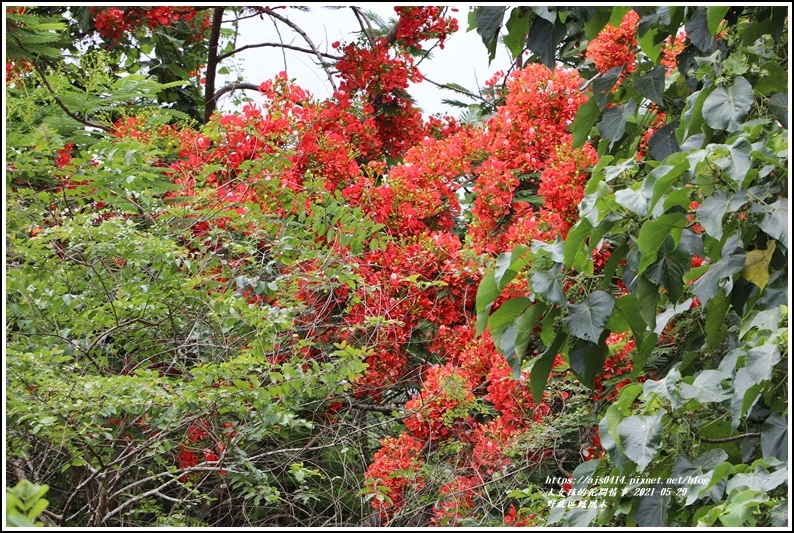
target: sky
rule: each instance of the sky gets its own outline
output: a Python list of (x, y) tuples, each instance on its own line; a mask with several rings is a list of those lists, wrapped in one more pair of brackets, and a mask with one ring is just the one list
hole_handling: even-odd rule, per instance
[[(510, 64), (509, 55), (503, 47), (498, 47), (496, 57), (489, 67), (487, 50), (476, 31), (466, 32), (469, 4), (453, 4), (460, 12), (451, 14), (458, 20), (459, 30), (447, 39), (444, 49), (434, 48), (431, 59), (424, 59), (419, 66), (420, 73), (438, 83), (455, 83), (475, 92), (497, 71), (507, 69)], [(332, 89), (325, 74), (310, 54), (274, 48), (246, 49), (235, 56), (245, 82), (259, 84), (285, 70), (290, 78), (295, 78), (298, 85), (321, 100), (332, 96)], [(355, 40), (360, 29), (352, 10), (345, 6), (332, 8), (311, 4), (309, 13), (290, 8), (277, 11), (302, 28), (321, 52), (338, 53), (330, 46), (334, 42), (350, 43)], [(442, 99), (454, 99), (469, 103), (473, 101), (453, 91), (440, 89), (428, 82), (410, 86), (409, 92), (426, 115), (440, 113), (457, 117), (462, 110), (442, 103)], [(279, 36), (272, 22), (266, 15), (264, 21), (257, 17), (241, 21), (237, 46), (267, 42), (279, 42)], [(375, 12), (385, 21), (396, 17), (393, 4), (358, 4), (362, 10)], [(300, 36), (279, 23), (280, 38), (286, 43), (306, 48), (306, 42)], [(232, 109), (231, 99), (227, 97), (220, 107), (225, 110)], [(255, 93), (247, 90), (246, 97), (256, 97)]]

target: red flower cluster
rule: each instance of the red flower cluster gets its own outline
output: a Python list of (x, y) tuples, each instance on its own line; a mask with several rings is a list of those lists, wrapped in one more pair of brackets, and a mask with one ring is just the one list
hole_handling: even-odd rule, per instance
[(608, 24), (595, 38), (588, 43), (586, 57), (593, 60), (594, 66), (600, 73), (604, 73), (613, 68), (618, 66), (625, 67), (620, 81), (624, 75), (635, 71), (635, 53), (637, 45), (636, 36), (637, 26), (640, 18), (636, 11), (631, 10), (624, 17), (619, 27)]
[[(110, 40), (119, 40), (125, 32), (129, 32), (145, 24), (151, 29), (155, 29), (159, 26), (170, 26), (180, 20), (190, 21), (196, 18), (197, 12), (195, 8), (187, 6), (182, 7), (170, 6), (157, 6), (153, 7), (110, 7), (104, 8), (92, 7), (92, 12), (95, 16), (94, 26), (101, 36)], [(209, 19), (205, 17), (205, 22), (202, 23), (202, 30), (208, 28)]]

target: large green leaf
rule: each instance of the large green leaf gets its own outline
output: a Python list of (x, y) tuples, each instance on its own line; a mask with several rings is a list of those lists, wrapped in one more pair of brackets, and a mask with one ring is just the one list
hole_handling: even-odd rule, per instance
[(527, 47), (543, 64), (553, 71), (556, 64), (556, 54), (557, 46), (567, 33), (566, 25), (558, 22), (552, 23), (542, 17), (537, 17), (533, 23), (527, 39)]
[(748, 410), (757, 399), (762, 389), (762, 385), (754, 380), (750, 375), (746, 367), (742, 367), (737, 371), (733, 380), (734, 394), (731, 400), (731, 429), (735, 430), (743, 419)]
[(600, 110), (604, 109), (606, 105), (612, 89), (619, 78), (623, 70), (623, 66), (616, 66), (596, 78), (592, 83), (593, 95), (597, 103)]
[(745, 361), (745, 365), (751, 378), (757, 383), (770, 379), (775, 365), (780, 361), (781, 355), (777, 345), (772, 343), (767, 343), (750, 349), (747, 354)]
[(501, 332), (509, 325), (513, 324), (516, 320), (529, 306), (531, 302), (528, 297), (516, 297), (508, 300), (501, 304), (497, 310), (492, 313), (488, 319), (488, 325), (496, 344), (499, 342), (497, 335), (501, 335)]
[(638, 238), (638, 245), (641, 256), (640, 263), (637, 274), (642, 274), (646, 268), (656, 261), (658, 251), (664, 242), (668, 237), (672, 236), (675, 246), (679, 241), (682, 229), (688, 225), (688, 219), (681, 213), (669, 213), (662, 216), (655, 220), (648, 221), (643, 224), (640, 230)]
[(566, 337), (565, 332), (560, 332), (552, 343), (544, 353), (534, 361), (533, 365), (530, 372), (530, 392), (536, 404), (540, 404), (542, 399), (542, 395), (555, 360), (556, 356), (564, 344)]
[(648, 200), (640, 188), (643, 184), (637, 183), (628, 188), (619, 190), (615, 192), (615, 200), (618, 204), (641, 217), (645, 217), (648, 213)]
[(724, 257), (714, 264), (698, 279), (693, 284), (693, 291), (702, 303), (705, 304), (718, 293), (720, 280), (729, 277), (743, 269), (745, 264), (745, 253), (739, 252)]
[(570, 349), (568, 354), (571, 369), (583, 385), (591, 389), (594, 389), (595, 378), (600, 374), (609, 351), (605, 341), (610, 331), (604, 330), (597, 343), (585, 341), (579, 341), (579, 343)]
[(663, 96), (665, 85), (665, 75), (666, 69), (662, 66), (656, 66), (637, 80), (634, 85), (635, 88), (639, 94), (659, 105), (663, 105)]
[(507, 8), (502, 6), (479, 6), (475, 14), (476, 30), (489, 52), (489, 63), (495, 58), (496, 48), (500, 31), (505, 13)]
[(668, 293), (668, 297), (671, 302), (679, 302), (683, 292), (684, 283), (683, 276), (690, 270), (691, 264), (691, 255), (686, 252), (681, 246), (676, 247), (673, 241), (672, 237), (668, 237), (663, 243), (659, 250), (657, 255), (658, 259), (646, 270), (645, 274), (649, 280), (656, 284), (662, 284)]
[(648, 151), (652, 158), (658, 161), (664, 161), (668, 156), (681, 151), (676, 135), (676, 131), (679, 125), (678, 121), (674, 121), (656, 131), (651, 137), (648, 142)]
[(592, 293), (580, 304), (568, 304), (569, 315), (564, 319), (572, 335), (578, 338), (596, 343), (601, 335), (615, 305), (615, 298), (607, 292), (598, 290)]
[(687, 36), (698, 49), (702, 52), (710, 52), (716, 45), (716, 40), (709, 30), (707, 15), (707, 11), (705, 7), (696, 8), (696, 14), (689, 20), (685, 26)]
[(724, 512), (719, 515), (719, 519), (723, 526), (731, 528), (748, 527), (752, 527), (756, 525), (757, 521), (753, 516), (759, 511), (761, 504), (765, 503), (769, 500), (769, 496), (763, 491), (744, 490), (734, 495), (725, 504)]
[(536, 302), (527, 309), (515, 322), (516, 327), (515, 352), (520, 355), (524, 354), (533, 335), (533, 331), (537, 322), (541, 317), (548, 310), (548, 306), (542, 302)]
[(761, 436), (761, 445), (763, 453), (765, 457), (775, 457), (783, 462), (787, 462), (788, 456), (788, 421), (777, 413), (774, 413), (767, 418), (762, 427)]
[(769, 99), (769, 109), (772, 114), (780, 123), (784, 128), (788, 129), (788, 100), (787, 93), (781, 92), (771, 96)]
[(707, 97), (703, 105), (703, 115), (708, 125), (712, 128), (731, 132), (737, 130), (748, 114), (754, 100), (752, 86), (744, 77), (737, 77), (731, 87), (718, 87)]
[(634, 415), (624, 419), (618, 424), (617, 429), (622, 450), (627, 457), (636, 463), (640, 472), (644, 471), (659, 450), (662, 442), (662, 420), (665, 410), (654, 415), (648, 416)]
[(589, 259), (588, 247), (584, 245), (586, 240), (590, 235), (590, 233), (593, 228), (588, 219), (583, 218), (578, 221), (569, 231), (564, 243), (564, 265), (569, 268), (573, 268), (580, 272), (584, 270), (586, 261)]
[(661, 489), (665, 488), (667, 484), (654, 484), (649, 487), (653, 489), (651, 494), (641, 498), (637, 506), (636, 519), (636, 526), (644, 528), (663, 528), (668, 525), (668, 515), (670, 507), (672, 491), (677, 487), (666, 487), (672, 489), (670, 493), (663, 493)]
[(520, 7), (512, 9), (506, 25), (507, 33), (504, 37), (504, 43), (508, 48), (514, 60), (521, 55), (525, 45), (528, 29), (530, 11), (525, 8)]
[(709, 6), (707, 9), (707, 14), (706, 16), (708, 29), (712, 36), (716, 36), (719, 26), (727, 12), (729, 11), (730, 7), (725, 5), (721, 6)]
[(535, 293), (545, 301), (552, 304), (563, 306), (567, 303), (562, 284), (564, 277), (564, 273), (562, 269), (562, 265), (556, 263), (550, 270), (540, 270), (534, 271), (531, 277), (532, 288)]
[(593, 126), (596, 122), (600, 114), (600, 110), (594, 96), (587, 101), (577, 111), (573, 125), (573, 147), (576, 148), (582, 147), (588, 139)]
[(516, 245), (511, 252), (507, 253), (501, 254), (497, 260), (497, 265), (494, 271), (494, 280), (497, 285), (499, 291), (503, 290), (506, 286), (528, 263), (530, 259), (529, 251), (529, 247), (525, 245)]
[(715, 160), (714, 163), (719, 167), (726, 171), (729, 177), (735, 182), (738, 187), (741, 187), (752, 165), (750, 156), (752, 149), (750, 142), (744, 137), (740, 137), (731, 145), (727, 145), (727, 154), (724, 156)]
[(756, 213), (760, 213), (764, 217), (757, 223), (762, 230), (775, 239), (788, 249), (788, 198), (782, 198), (769, 205), (754, 204), (751, 208), (751, 212)]
[(682, 455), (678, 456), (672, 470), (672, 477), (681, 479), (682, 481), (679, 486), (687, 488), (685, 505), (690, 505), (696, 501), (703, 490), (706, 489), (708, 481), (706, 484), (698, 482), (698, 479), (706, 479), (710, 481), (715, 468), (728, 459), (728, 455), (724, 450), (718, 449), (713, 449), (691, 460)]
[(734, 194), (718, 189), (710, 196), (703, 201), (698, 208), (697, 214), (700, 221), (707, 234), (720, 241), (723, 234), (723, 228), (722, 224), (724, 217), (727, 213), (735, 212), (747, 202), (747, 195), (745, 190), (741, 190)]
[(682, 398), (687, 399), (693, 399), (702, 403), (720, 402), (731, 397), (732, 391), (722, 388), (721, 382), (729, 378), (727, 374), (718, 370), (709, 369), (700, 372), (691, 385), (686, 383), (681, 382), (680, 389)]
[(601, 137), (610, 142), (610, 149), (615, 142), (621, 139), (625, 131), (628, 118), (634, 114), (636, 107), (634, 100), (632, 99), (625, 104), (608, 109), (604, 114), (601, 122), (597, 123), (597, 128)]

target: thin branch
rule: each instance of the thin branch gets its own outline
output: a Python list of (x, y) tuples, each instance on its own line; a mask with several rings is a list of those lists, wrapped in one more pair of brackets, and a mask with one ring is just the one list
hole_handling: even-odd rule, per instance
[(254, 84), (248, 83), (232, 83), (223, 87), (216, 92), (214, 94), (211, 98), (212, 102), (216, 102), (219, 98), (227, 93), (237, 90), (244, 90), (259, 91), (260, 86)]
[(333, 79), (333, 76), (327, 64), (323, 59), (323, 55), (305, 32), (298, 26), (287, 18), (280, 15), (268, 8), (264, 8), (264, 13), (273, 18), (282, 22), (291, 28), (305, 40), (319, 61), (321, 66), (326, 73), (329, 81), (334, 91), (337, 91), (337, 87)]
[(713, 439), (699, 436), (697, 437), (701, 440), (708, 443), (724, 443), (743, 439), (748, 438), (757, 438), (761, 437), (761, 432), (754, 432), (752, 433), (747, 433), (734, 436), (730, 437)]
[(369, 42), (370, 46), (374, 46), (374, 37), (373, 30), (368, 20), (365, 15), (361, 12), (359, 7), (354, 6), (350, 6), (356, 17), (363, 32), (367, 38)]
[[(316, 52), (306, 48), (280, 43), (271, 43), (267, 43), (251, 44), (239, 47), (231, 51), (218, 56), (218, 61), (225, 59), (245, 50), (250, 49), (266, 47), (273, 47), (284, 48), (300, 52), (311, 54), (316, 54)], [(336, 61), (342, 57), (320, 52), (319, 53), (320, 55), (329, 59)]]

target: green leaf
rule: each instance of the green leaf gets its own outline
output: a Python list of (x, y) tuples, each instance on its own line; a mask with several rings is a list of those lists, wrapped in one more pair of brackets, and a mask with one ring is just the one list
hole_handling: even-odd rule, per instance
[(755, 491), (747, 490), (739, 493), (730, 498), (726, 503), (724, 512), (719, 515), (719, 519), (723, 526), (731, 528), (747, 527), (748, 526), (752, 527), (756, 525), (756, 520), (752, 515), (758, 511), (761, 504), (769, 501), (769, 496), (762, 491)]
[(527, 42), (527, 48), (546, 66), (553, 71), (556, 65), (556, 52), (557, 46), (565, 36), (567, 32), (566, 26), (558, 22), (552, 23), (542, 17), (537, 17), (534, 21), (528, 35)]
[(623, 71), (623, 66), (617, 66), (610, 69), (599, 77), (595, 78), (592, 84), (593, 90), (593, 96), (597, 103), (600, 110), (604, 109), (606, 105), (612, 89)]
[(665, 75), (666, 69), (662, 66), (656, 66), (637, 80), (634, 85), (635, 88), (639, 94), (659, 105), (663, 105), (663, 96), (665, 85)]
[(588, 247), (584, 245), (586, 240), (590, 235), (592, 227), (588, 219), (580, 219), (569, 231), (564, 243), (564, 265), (568, 268), (573, 268), (580, 272), (584, 270), (584, 266), (590, 256), (588, 252)]
[(693, 291), (704, 306), (712, 297), (716, 296), (719, 287), (719, 281), (741, 271), (744, 267), (745, 262), (744, 253), (739, 252), (720, 259), (717, 263), (710, 266), (708, 270), (698, 279), (693, 283)]
[(746, 367), (742, 367), (737, 371), (733, 381), (734, 393), (730, 406), (731, 414), (731, 430), (735, 430), (743, 419), (748, 410), (757, 399), (762, 388), (761, 384), (754, 381)]
[(564, 332), (560, 332), (545, 352), (539, 357), (534, 362), (530, 372), (530, 392), (536, 404), (540, 404), (542, 400), (542, 395), (554, 363), (556, 357), (566, 340), (566, 336)]
[(788, 85), (789, 73), (775, 60), (764, 63), (761, 67), (761, 71), (766, 71), (766, 75), (760, 79), (754, 88), (755, 91), (765, 96), (775, 93), (783, 93), (787, 91)]
[(727, 335), (727, 328), (726, 319), (730, 305), (730, 300), (724, 293), (720, 291), (706, 305), (706, 318), (705, 323), (706, 345), (712, 348), (714, 348), (723, 342)]
[(530, 305), (530, 300), (526, 297), (517, 297), (506, 301), (495, 311), (488, 317), (488, 326), (494, 339), (495, 344), (499, 345), (499, 339), (503, 330), (509, 325), (513, 324), (516, 320)]
[(489, 64), (495, 57), (496, 47), (505, 12), (507, 8), (500, 6), (479, 6), (475, 13), (476, 30), (489, 52)]
[(774, 457), (786, 463), (788, 459), (788, 421), (778, 413), (774, 413), (767, 418), (762, 427), (761, 436), (761, 446), (764, 457)]
[(504, 42), (510, 51), (514, 60), (522, 54), (526, 40), (529, 27), (529, 11), (524, 8), (519, 7), (511, 10), (510, 16), (506, 24), (507, 33), (504, 37)]
[(744, 77), (737, 77), (731, 87), (718, 87), (707, 97), (703, 105), (703, 115), (708, 125), (712, 128), (731, 132), (737, 130), (748, 114), (754, 100), (752, 86)]
[(780, 123), (784, 128), (788, 129), (788, 95), (784, 91), (771, 96), (769, 99), (769, 109), (772, 114)]
[(615, 142), (621, 139), (624, 134), (627, 120), (635, 113), (636, 105), (633, 99), (624, 104), (607, 110), (604, 114), (601, 122), (597, 123), (597, 128), (601, 137), (610, 142), (610, 149)]
[(569, 350), (569, 360), (571, 369), (583, 385), (593, 390), (595, 379), (599, 373), (600, 374), (609, 351), (605, 341), (609, 334), (609, 330), (604, 330), (597, 342), (584, 341)]
[(494, 280), (500, 293), (504, 289), (509, 282), (513, 280), (518, 273), (528, 264), (530, 257), (528, 253), (529, 247), (525, 245), (516, 245), (512, 251), (508, 253), (501, 254), (497, 260), (497, 266), (494, 272)]
[(745, 190), (741, 190), (734, 194), (726, 192), (722, 189), (718, 189), (710, 196), (703, 201), (698, 208), (697, 213), (699, 220), (707, 234), (718, 240), (722, 239), (723, 231), (722, 222), (726, 214), (735, 212), (747, 202), (747, 195)]
[(681, 151), (676, 136), (676, 131), (679, 125), (677, 120), (655, 131), (648, 142), (648, 152), (656, 161), (664, 161), (668, 156)]
[(641, 183), (636, 183), (630, 188), (623, 189), (615, 192), (615, 200), (618, 204), (632, 212), (644, 218), (648, 213), (648, 200), (640, 189), (642, 185)]
[(716, 45), (716, 41), (709, 30), (706, 8), (698, 7), (695, 15), (689, 20), (685, 26), (686, 34), (694, 45), (702, 52), (708, 53), (713, 50)]
[(639, 472), (643, 471), (653, 459), (662, 444), (662, 420), (665, 410), (654, 415), (648, 416), (634, 415), (624, 419), (617, 427), (617, 432), (620, 438), (621, 448), (627, 457), (637, 464)]
[(681, 377), (680, 373), (678, 369), (678, 365), (674, 365), (670, 370), (665, 377), (659, 380), (649, 380), (644, 383), (643, 394), (645, 395), (654, 394), (663, 400), (669, 401), (673, 410), (678, 409), (683, 403), (680, 397), (679, 388), (679, 384)]
[(679, 242), (682, 229), (688, 225), (688, 221), (684, 215), (680, 213), (671, 213), (662, 216), (655, 220), (648, 221), (643, 224), (640, 230), (638, 238), (638, 245), (641, 256), (640, 263), (637, 274), (642, 274), (646, 268), (656, 261), (658, 251), (668, 236), (672, 236), (675, 245)]
[(657, 261), (650, 266), (646, 272), (648, 279), (658, 285), (661, 283), (668, 292), (668, 297), (671, 302), (679, 302), (683, 293), (684, 282), (682, 277), (691, 269), (691, 255), (686, 252), (681, 245), (676, 248), (672, 238), (668, 238), (664, 242), (659, 251)]
[(564, 319), (571, 334), (578, 338), (592, 342), (597, 342), (611, 314), (615, 304), (615, 299), (611, 294), (600, 290), (592, 293), (580, 304), (568, 304), (569, 315)]
[(641, 275), (638, 280), (636, 291), (636, 295), (639, 309), (639, 315), (645, 322), (651, 331), (656, 330), (656, 313), (659, 294), (659, 287), (648, 279), (645, 275)]
[(733, 179), (739, 187), (741, 187), (752, 165), (750, 156), (752, 149), (750, 142), (744, 137), (739, 137), (732, 145), (728, 146), (728, 154), (714, 161), (715, 164), (727, 172), (731, 179)]
[(567, 303), (563, 289), (562, 284), (564, 277), (564, 273), (561, 265), (556, 263), (550, 270), (540, 270), (534, 271), (531, 277), (532, 288), (535, 293), (545, 301), (552, 304), (563, 306)]
[[(684, 480), (688, 478), (692, 480), (701, 479), (706, 479), (710, 481), (716, 467), (728, 459), (728, 455), (724, 450), (718, 449), (711, 449), (703, 455), (697, 457), (691, 461), (683, 455), (678, 456), (672, 470), (672, 477)], [(701, 493), (706, 489), (707, 485), (693, 481), (683, 481), (679, 486), (687, 488), (686, 495), (686, 506), (692, 505), (698, 498)]]
[(694, 399), (702, 403), (720, 402), (731, 397), (731, 391), (723, 389), (721, 385), (722, 381), (730, 377), (726, 374), (718, 370), (710, 370), (702, 370), (691, 385), (682, 382), (680, 386), (681, 397), (685, 399)]
[(516, 326), (517, 330), (515, 344), (515, 352), (522, 355), (525, 353), (530, 340), (532, 337), (534, 328), (536, 323), (544, 313), (548, 310), (548, 306), (542, 302), (536, 302), (525, 311), (516, 321)]
[(573, 147), (576, 148), (582, 147), (588, 139), (593, 126), (600, 115), (600, 110), (596, 102), (595, 97), (591, 97), (588, 101), (581, 106), (577, 111), (573, 125)]
[(730, 8), (729, 6), (709, 6), (707, 9), (707, 27), (712, 36), (716, 36), (720, 24)]
[[(665, 486), (662, 484), (654, 484), (650, 487), (655, 489), (652, 494), (641, 498), (637, 507), (636, 520), (638, 527), (649, 528), (662, 528), (667, 526), (668, 516), (671, 499), (671, 494), (663, 494), (661, 490)], [(669, 487), (674, 490), (674, 487)]]
[(781, 354), (776, 344), (768, 343), (750, 349), (747, 354), (745, 361), (745, 366), (751, 378), (757, 383), (771, 379), (773, 368), (781, 360)]
[(759, 227), (766, 233), (775, 239), (788, 250), (788, 198), (782, 198), (769, 205), (754, 204), (751, 208), (751, 212), (763, 214), (763, 218), (758, 223)]

